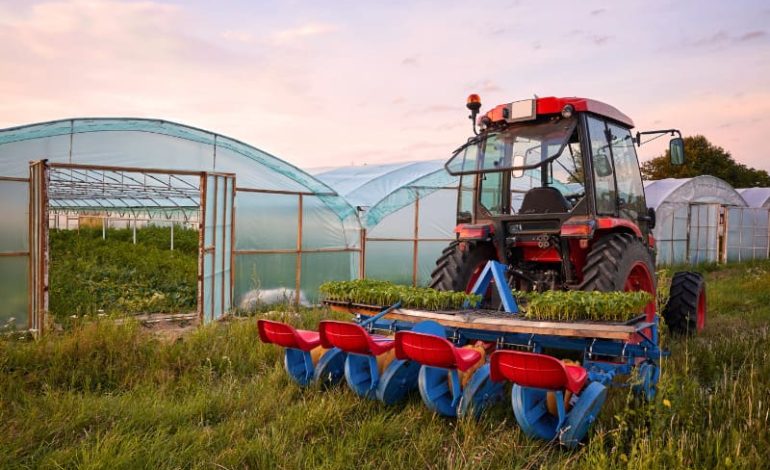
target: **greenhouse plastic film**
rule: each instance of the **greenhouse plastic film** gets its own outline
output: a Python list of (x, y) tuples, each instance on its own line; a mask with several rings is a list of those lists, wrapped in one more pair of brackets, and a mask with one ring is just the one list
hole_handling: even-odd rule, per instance
[(766, 259), (768, 255), (768, 238), (770, 234), (768, 226), (769, 211), (761, 206), (757, 208), (742, 208), (734, 207), (728, 209), (727, 256), (727, 261), (746, 261), (760, 259)]
[(351, 264), (351, 254), (357, 257), (357, 253), (341, 252), (326, 252), (322, 253), (302, 253), (301, 297), (300, 300), (306, 304), (316, 304), (320, 302), (318, 288), (323, 282), (338, 280), (347, 280), (354, 279), (358, 277), (357, 269), (355, 264)]
[[(298, 213), (298, 195), (259, 193), (236, 191), (236, 250), (276, 249), (297, 249)], [(337, 231), (341, 231), (338, 225)]]
[(0, 306), (0, 333), (12, 328), (24, 329), (28, 328), (28, 278), (29, 261), (27, 256), (0, 256), (0, 298), (2, 302)]
[(442, 238), (455, 239), (454, 229), (456, 225), (457, 211), (457, 190), (441, 189), (419, 199), (419, 238)]
[(9, 181), (0, 180), (0, 216), (0, 252), (18, 252), (27, 251), (29, 247), (29, 221), (28, 217), (29, 205), (29, 183), (25, 182)]
[(248, 311), (258, 304), (266, 304), (280, 302), (284, 300), (290, 301), (294, 298), (296, 274), (296, 254), (236, 254), (235, 259), (235, 268), (234, 306)]
[(366, 278), (385, 280), (401, 284), (412, 284), (413, 253), (413, 243), (405, 241), (368, 241), (366, 248)]

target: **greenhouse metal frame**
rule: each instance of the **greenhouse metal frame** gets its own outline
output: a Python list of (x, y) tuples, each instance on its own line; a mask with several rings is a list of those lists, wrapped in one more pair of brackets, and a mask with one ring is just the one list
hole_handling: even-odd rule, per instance
[[(203, 322), (216, 319), (262, 289), (289, 291), (293, 301), (314, 295), (318, 284), (327, 279), (349, 279), (358, 277), (362, 261), (361, 232), (355, 210), (332, 189), (297, 168), (269, 154), (233, 139), (192, 127), (160, 120), (127, 118), (89, 118), (64, 120), (0, 130), (0, 194), (6, 203), (0, 212), (6, 223), (0, 231), (0, 293), (14, 299), (0, 317), (20, 317), (22, 303), (26, 304), (27, 328), (41, 332), (47, 307), (46, 273), (48, 212), (78, 213), (104, 216), (146, 213), (149, 220), (159, 213), (169, 221), (178, 216), (187, 221), (198, 219), (200, 229), (198, 312)], [(28, 293), (27, 301), (20, 301), (20, 292)]]
[(417, 285), (426, 285), (440, 253), (455, 237), (453, 231), (456, 224), (456, 213), (458, 178), (448, 174), (444, 168), (444, 160), (431, 160), (390, 164), (337, 168), (315, 175), (347, 198), (351, 204), (359, 208), (362, 229), (363, 263), (361, 271), (364, 276), (387, 280), (398, 283)]

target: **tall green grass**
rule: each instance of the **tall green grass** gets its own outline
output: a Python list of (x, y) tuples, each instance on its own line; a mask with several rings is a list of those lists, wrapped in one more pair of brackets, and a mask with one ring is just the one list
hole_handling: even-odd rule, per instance
[[(664, 361), (658, 397), (650, 404), (638, 401), (626, 388), (613, 389), (587, 444), (574, 452), (525, 437), (516, 425), (508, 398), (479, 419), (444, 419), (429, 412), (415, 395), (402, 405), (391, 407), (358, 398), (343, 385), (330, 390), (300, 389), (285, 376), (279, 349), (258, 342), (254, 319), (204, 327), (176, 342), (159, 341), (135, 323), (117, 325), (107, 320), (77, 323), (70, 331), (52, 334), (37, 342), (0, 340), (0, 467), (5, 468), (499, 468), (616, 468), (620, 469), (697, 468), (765, 468), (770, 460), (770, 329), (766, 287), (770, 285), (770, 262), (726, 267), (708, 273), (710, 314), (706, 332), (697, 338), (665, 338), (673, 354)], [(301, 315), (281, 314), (277, 317), (309, 329), (331, 313), (309, 310)]]

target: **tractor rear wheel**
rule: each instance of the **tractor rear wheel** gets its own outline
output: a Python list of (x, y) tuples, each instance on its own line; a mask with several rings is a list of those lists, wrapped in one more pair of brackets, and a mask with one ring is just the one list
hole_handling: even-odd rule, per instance
[(453, 241), (443, 251), (431, 276), (430, 287), (436, 290), (469, 292), (472, 288), (488, 261), (497, 259), (496, 251), (491, 244), (474, 241)]
[(663, 310), (663, 316), (670, 331), (675, 334), (692, 335), (700, 331), (705, 327), (706, 303), (705, 280), (701, 274), (694, 272), (676, 272), (672, 280), (669, 299)]
[(583, 272), (583, 281), (580, 286), (579, 290), (608, 292), (613, 291), (646, 291), (652, 295), (653, 299), (644, 310), (649, 322), (653, 320), (655, 312), (655, 295), (656, 291), (653, 259), (647, 247), (637, 238), (633, 235), (625, 233), (613, 233), (600, 238), (593, 246), (588, 254)]

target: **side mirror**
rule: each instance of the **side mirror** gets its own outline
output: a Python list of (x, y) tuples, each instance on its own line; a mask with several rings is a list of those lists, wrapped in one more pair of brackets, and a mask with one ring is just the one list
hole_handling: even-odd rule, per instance
[(656, 213), (654, 208), (650, 207), (647, 212), (647, 218), (648, 226), (650, 230), (654, 229), (656, 225)]
[(609, 159), (607, 155), (603, 153), (599, 153), (595, 155), (593, 160), (594, 168), (596, 175), (601, 178), (610, 176), (613, 172)]
[(670, 156), (670, 160), (671, 164), (676, 166), (683, 165), (685, 161), (685, 157), (684, 142), (681, 137), (677, 137), (670, 140), (669, 150)]
[(654, 208), (648, 207), (646, 215), (639, 215), (638, 218), (640, 222), (646, 222), (649, 229), (651, 230), (655, 228), (656, 224), (656, 213)]

